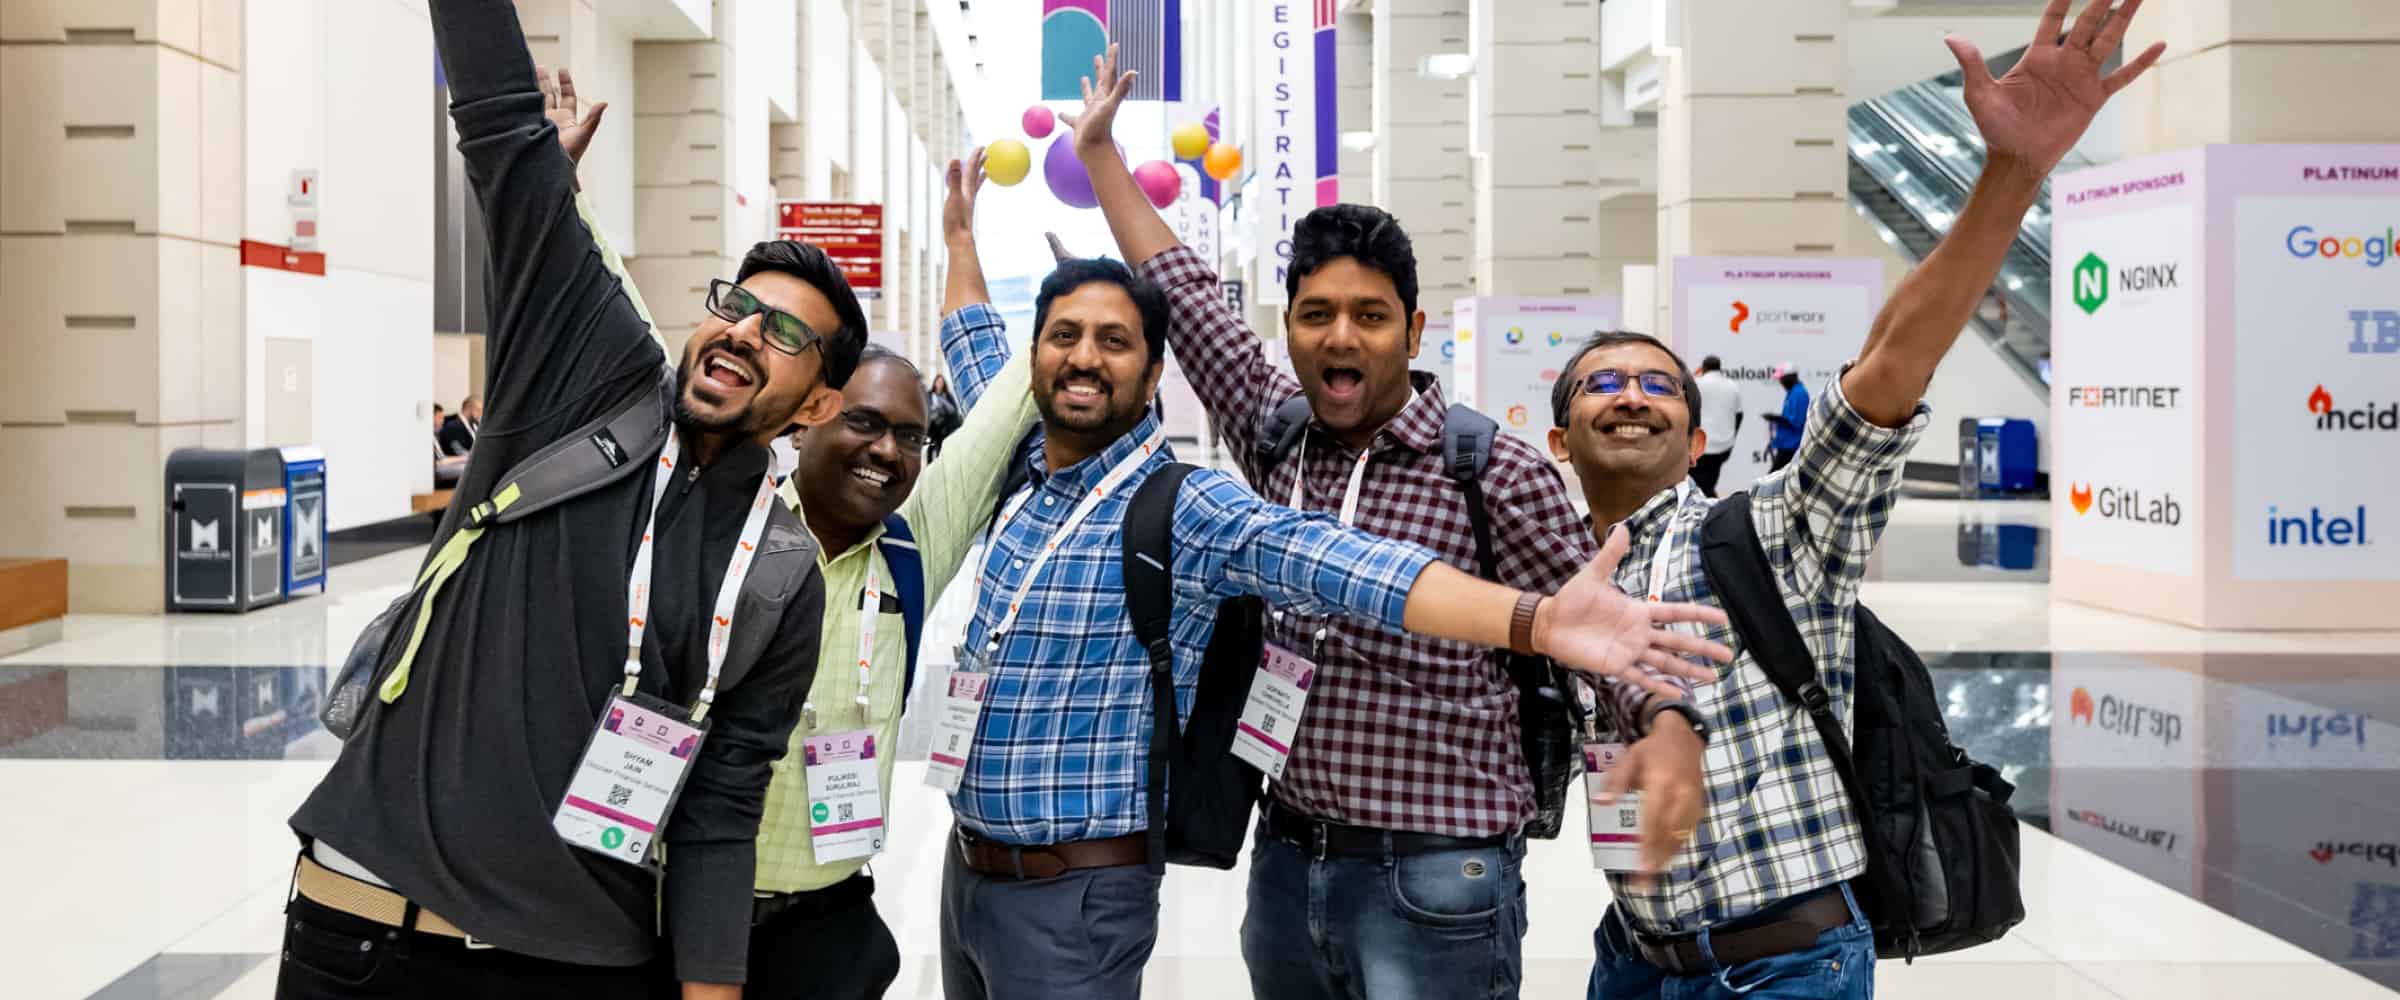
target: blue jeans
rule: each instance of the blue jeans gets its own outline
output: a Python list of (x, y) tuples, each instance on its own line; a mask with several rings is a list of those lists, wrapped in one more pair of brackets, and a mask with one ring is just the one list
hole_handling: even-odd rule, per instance
[(1383, 858), (1317, 857), (1272, 835), (1260, 824), (1252, 851), (1247, 911), (1240, 934), (1255, 1000), (1412, 1000), (1464, 1000), (1478, 997), (1511, 1000), (1518, 996), (1522, 970), (1522, 938), (1527, 928), (1522, 867), (1525, 846), (1520, 838), (1505, 846)]
[[(1631, 944), (1621, 913), (1612, 907), (1594, 936), (1597, 961), (1588, 990), (1588, 1000), (1633, 1000), (1638, 997), (1665, 1000), (1872, 1000), (1875, 953), (1872, 929), (1861, 914), (1847, 884), (1839, 887), (1852, 912), (1852, 923), (1822, 933), (1813, 948), (1762, 959), (1726, 969), (1711, 958), (1711, 970), (1679, 977), (1647, 963)], [(1708, 949), (1703, 931), (1702, 949)]]

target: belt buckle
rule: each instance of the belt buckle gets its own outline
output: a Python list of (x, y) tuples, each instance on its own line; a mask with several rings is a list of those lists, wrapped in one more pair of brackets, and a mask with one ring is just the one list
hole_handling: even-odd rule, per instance
[(464, 948), (471, 951), (493, 950), (496, 946), (470, 935), (463, 935)]

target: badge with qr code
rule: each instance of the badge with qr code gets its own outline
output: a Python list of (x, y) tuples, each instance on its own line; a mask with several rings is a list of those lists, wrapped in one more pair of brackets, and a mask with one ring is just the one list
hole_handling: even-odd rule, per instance
[(1639, 869), (1640, 792), (1627, 792), (1606, 803), (1601, 800), (1607, 772), (1618, 763), (1627, 748), (1621, 743), (1587, 743), (1583, 748), (1586, 769), (1585, 780), (1590, 846), (1594, 867), (1611, 871), (1632, 871)]
[(872, 856), (881, 850), (884, 838), (878, 750), (874, 734), (866, 729), (817, 735), (804, 741), (802, 748), (809, 802), (811, 842), (815, 860), (822, 863)]
[(646, 864), (707, 732), (705, 725), (693, 723), (682, 710), (642, 694), (612, 697), (601, 716), (553, 819), (554, 828), (568, 843), (629, 864)]

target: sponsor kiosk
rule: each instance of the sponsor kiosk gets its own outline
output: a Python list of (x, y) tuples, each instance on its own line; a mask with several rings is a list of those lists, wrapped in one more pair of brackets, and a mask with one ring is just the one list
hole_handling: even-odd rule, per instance
[(1547, 431), (1552, 427), (1551, 392), (1562, 368), (1586, 340), (1601, 332), (1619, 328), (1622, 301), (1614, 296), (1557, 296), (1553, 297), (1472, 297), (1456, 300), (1452, 308), (1451, 398), (1491, 416), (1504, 430), (1532, 444), (1540, 454), (1548, 455)]
[(2386, 550), (2391, 498), (2400, 495), (2400, 267), (2392, 260), (2400, 210), (2400, 146), (2210, 146), (2061, 175), (2053, 181), (2054, 593), (2066, 599), (2205, 628), (2389, 628), (2400, 597), (2400, 556)]
[(1866, 258), (1677, 257), (1673, 263), (1671, 295), (1675, 350), (1694, 368), (1710, 355), (1720, 357), (1725, 371), (1740, 387), (1743, 418), (1734, 450), (1722, 470), (1718, 491), (1721, 495), (1744, 489), (1770, 469), (1772, 425), (1762, 416), (1780, 413), (1787, 391), (1772, 375), (1778, 365), (1793, 364), (1812, 401), (1820, 399), (1843, 366), (1858, 355), (1884, 295), (1882, 261)]

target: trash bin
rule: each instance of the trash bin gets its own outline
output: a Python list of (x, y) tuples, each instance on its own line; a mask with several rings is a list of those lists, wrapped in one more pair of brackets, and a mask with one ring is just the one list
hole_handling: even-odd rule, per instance
[(286, 496), (283, 460), (276, 450), (232, 451), (179, 448), (166, 462), (168, 570), (165, 602), (169, 611), (246, 611), (280, 601), (284, 595), (282, 558)]
[(2035, 427), (2030, 420), (2005, 418), (1983, 418), (1977, 422), (1978, 451), (1977, 464), (1978, 487), (1985, 492), (2023, 492), (2036, 487), (2038, 458)]
[(278, 448), (287, 503), (281, 563), (282, 587), (287, 599), (296, 597), (302, 589), (314, 588), (321, 592), (326, 582), (328, 529), (325, 507), (326, 489), (324, 456), (321, 450), (308, 446)]

